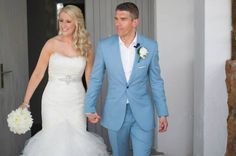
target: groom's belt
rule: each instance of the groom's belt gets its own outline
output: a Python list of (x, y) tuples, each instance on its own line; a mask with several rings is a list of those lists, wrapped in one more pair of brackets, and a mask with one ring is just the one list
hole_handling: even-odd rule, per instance
[(67, 83), (65, 84), (69, 84), (73, 82), (80, 82), (81, 80), (80, 76), (78, 75), (55, 75), (53, 76), (49, 76), (49, 81), (53, 81), (57, 80)]

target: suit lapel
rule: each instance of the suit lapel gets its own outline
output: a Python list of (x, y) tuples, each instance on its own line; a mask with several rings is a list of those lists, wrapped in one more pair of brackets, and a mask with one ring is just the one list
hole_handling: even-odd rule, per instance
[[(135, 70), (138, 63), (138, 61), (139, 57), (137, 52), (137, 48), (136, 47), (135, 53), (135, 57), (132, 70), (130, 78), (128, 83), (132, 82), (133, 78), (134, 78), (135, 72), (137, 70)], [(139, 34), (137, 34), (137, 43), (141, 44), (140, 45), (141, 47), (142, 44), (141, 39)]]
[(116, 65), (118, 69), (119, 70), (115, 72), (119, 72), (122, 78), (122, 80), (126, 82), (126, 79), (124, 71), (122, 62), (121, 57), (119, 42), (118, 35), (115, 39), (114, 45), (113, 47), (114, 51), (114, 55), (112, 57), (116, 58), (118, 59), (113, 59), (117, 61), (114, 61), (115, 67)]

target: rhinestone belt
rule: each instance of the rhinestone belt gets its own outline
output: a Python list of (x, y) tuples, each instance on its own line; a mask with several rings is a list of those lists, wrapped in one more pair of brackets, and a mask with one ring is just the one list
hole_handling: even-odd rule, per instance
[(65, 75), (63, 76), (51, 76), (50, 75), (49, 80), (57, 80), (65, 82), (67, 84), (69, 84), (73, 82), (80, 82), (81, 81), (80, 77), (76, 75), (77, 76), (73, 75)]

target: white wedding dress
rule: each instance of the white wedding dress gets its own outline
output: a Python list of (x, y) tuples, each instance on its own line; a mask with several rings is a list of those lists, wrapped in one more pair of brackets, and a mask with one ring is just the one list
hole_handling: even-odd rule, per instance
[(22, 153), (22, 156), (108, 156), (105, 145), (101, 137), (95, 134), (86, 131), (86, 118), (83, 111), (84, 107), (84, 103), (85, 91), (82, 82), (82, 76), (84, 72), (86, 61), (85, 57), (80, 56), (78, 57), (68, 57), (54, 52), (50, 57), (48, 70), (49, 76), (49, 80), (42, 96), (42, 130), (40, 131), (27, 141), (26, 145)]

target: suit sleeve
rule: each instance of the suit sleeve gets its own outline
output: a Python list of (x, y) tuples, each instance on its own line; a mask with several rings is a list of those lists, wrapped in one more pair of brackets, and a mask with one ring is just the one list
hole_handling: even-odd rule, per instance
[(92, 71), (88, 88), (85, 98), (85, 113), (96, 112), (96, 108), (97, 98), (103, 82), (103, 79), (105, 70), (105, 66), (102, 49), (101, 44), (100, 42), (97, 47), (96, 52), (95, 60)]
[(164, 88), (164, 82), (162, 78), (161, 78), (159, 62), (158, 49), (157, 43), (155, 41), (155, 46), (154, 51), (149, 69), (149, 76), (151, 89), (152, 91), (153, 99), (155, 103), (157, 111), (158, 116), (168, 116), (168, 110), (166, 102), (166, 98)]

